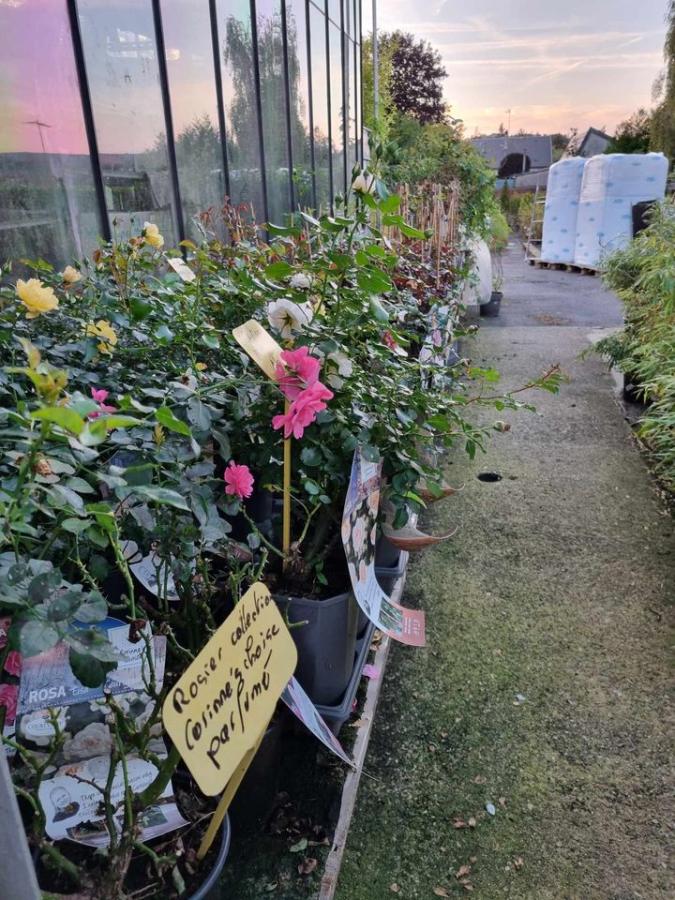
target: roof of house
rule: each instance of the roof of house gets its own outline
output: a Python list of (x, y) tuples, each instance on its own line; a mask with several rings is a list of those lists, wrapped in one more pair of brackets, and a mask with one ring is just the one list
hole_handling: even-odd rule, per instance
[(585, 157), (602, 154), (613, 138), (602, 131), (591, 126), (587, 131), (578, 148), (575, 155)]
[(498, 135), (489, 137), (474, 138), (470, 140), (474, 147), (488, 162), (491, 168), (498, 170), (506, 157), (511, 154), (525, 154), (530, 160), (530, 169), (541, 169), (549, 167), (552, 163), (552, 145), (550, 135)]

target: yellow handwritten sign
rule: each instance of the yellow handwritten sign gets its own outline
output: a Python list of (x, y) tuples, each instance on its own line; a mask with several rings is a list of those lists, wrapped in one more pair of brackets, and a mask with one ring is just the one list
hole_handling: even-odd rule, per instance
[(281, 347), (263, 327), (256, 320), (250, 320), (232, 330), (233, 336), (244, 350), (271, 380), (275, 379), (275, 369), (282, 351)]
[(222, 792), (243, 757), (253, 747), (272, 716), (275, 706), (297, 665), (297, 650), (283, 619), (267, 588), (260, 582), (251, 587), (169, 693), (163, 707), (163, 720), (166, 730), (203, 793), (209, 796)]

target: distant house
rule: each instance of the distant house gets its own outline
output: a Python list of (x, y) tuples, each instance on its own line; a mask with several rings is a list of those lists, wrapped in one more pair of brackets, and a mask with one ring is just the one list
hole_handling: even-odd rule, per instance
[(612, 139), (605, 133), (595, 128), (589, 128), (581, 142), (577, 151), (574, 155), (585, 158), (589, 158), (596, 155), (604, 154)]
[(552, 163), (552, 144), (550, 135), (495, 135), (495, 136), (475, 138), (471, 140), (471, 144), (487, 161), (491, 169), (495, 171), (498, 178), (509, 178), (526, 173), (546, 171)]

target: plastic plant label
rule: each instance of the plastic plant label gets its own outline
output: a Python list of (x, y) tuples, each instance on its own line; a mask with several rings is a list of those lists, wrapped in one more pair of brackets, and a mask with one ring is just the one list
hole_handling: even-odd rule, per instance
[(190, 283), (196, 280), (196, 275), (193, 271), (184, 261), (181, 257), (168, 258), (168, 263), (184, 282)]
[(167, 695), (163, 708), (164, 726), (202, 792), (209, 796), (221, 793), (244, 756), (254, 745), (271, 718), (277, 702), (297, 666), (297, 650), (283, 619), (267, 588), (261, 583), (256, 583), (248, 591)]
[(233, 330), (233, 335), (242, 348), (270, 379), (274, 381), (276, 365), (279, 361), (282, 348), (266, 330), (256, 320), (250, 320)]
[(343, 749), (340, 743), (318, 711), (316, 707), (297, 680), (293, 677), (288, 684), (282, 695), (281, 699), (291, 711), (310, 731), (319, 741), (344, 762), (353, 767), (354, 763)]
[(358, 446), (354, 453), (351, 473), (342, 520), (342, 539), (355, 598), (363, 611), (376, 626), (391, 637), (405, 644), (416, 646), (425, 646), (425, 616), (423, 611), (408, 609), (390, 599), (380, 586), (375, 575), (374, 565), (377, 515), (378, 515), (381, 477), (381, 463), (369, 462), (363, 456)]

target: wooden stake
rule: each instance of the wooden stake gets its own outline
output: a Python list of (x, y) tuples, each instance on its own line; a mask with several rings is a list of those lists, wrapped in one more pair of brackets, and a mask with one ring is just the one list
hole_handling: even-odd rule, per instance
[[(291, 439), (289, 438), (284, 440), (283, 453), (283, 507), (282, 530), (282, 548), (286, 559), (284, 563), (285, 566), (290, 552), (291, 538)], [(287, 398), (285, 404), (285, 414), (288, 414), (290, 404)]]
[(209, 851), (218, 832), (229, 807), (251, 763), (261, 744), (269, 723), (267, 723), (252, 748), (246, 752), (239, 765), (233, 774), (222, 795), (197, 852), (197, 859), (202, 860)]

